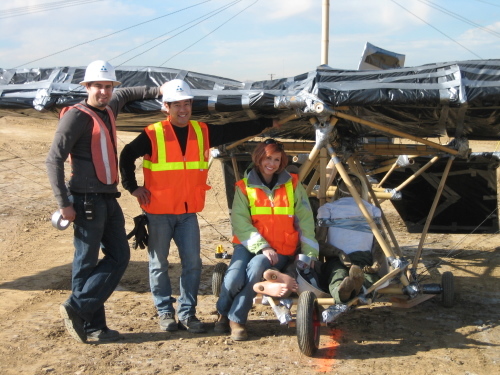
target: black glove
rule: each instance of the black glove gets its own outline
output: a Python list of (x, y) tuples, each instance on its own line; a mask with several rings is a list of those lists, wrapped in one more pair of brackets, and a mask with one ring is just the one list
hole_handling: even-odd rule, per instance
[(148, 234), (146, 224), (147, 226), (147, 216), (144, 214), (142, 214), (133, 218), (135, 226), (132, 231), (127, 235), (127, 240), (134, 236), (133, 248), (136, 249), (139, 247), (144, 250), (148, 243)]

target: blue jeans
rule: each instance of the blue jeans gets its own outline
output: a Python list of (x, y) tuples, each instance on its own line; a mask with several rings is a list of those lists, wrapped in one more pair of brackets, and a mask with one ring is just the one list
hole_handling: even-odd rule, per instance
[(173, 214), (152, 214), (146, 213), (148, 220), (148, 229), (149, 275), (150, 285), (154, 303), (160, 316), (166, 313), (174, 313), (173, 302), (177, 301), (172, 296), (172, 290), (168, 270), (168, 258), (171, 240), (173, 239), (178, 248), (182, 268), (180, 280), (180, 296), (178, 301), (177, 314), (179, 319), (184, 320), (196, 314), (197, 296), (200, 282), (202, 262), (200, 256), (200, 235), (197, 215), (193, 213), (175, 215)]
[[(130, 249), (126, 237), (124, 216), (116, 198), (106, 194), (87, 194), (87, 201), (92, 201), (94, 206), (94, 217), (91, 221), (86, 219), (84, 209), (85, 196), (73, 195), (73, 205), (76, 212), (76, 218), (73, 225), (74, 231), (74, 242), (75, 250), (72, 271), (72, 293), (68, 302), (85, 321), (85, 328), (87, 332), (92, 332), (106, 327), (106, 320), (104, 306), (105, 302), (116, 288), (126, 269), (130, 258)], [(99, 261), (100, 248), (104, 255)]]
[(242, 324), (246, 324), (249, 312), (253, 304), (253, 299), (256, 294), (253, 289), (254, 284), (261, 281), (263, 276), (264, 271), (272, 267), (282, 271), (286, 266), (291, 257), (278, 254), (278, 263), (273, 266), (265, 255), (261, 254), (254, 254), (250, 252), (241, 244), (235, 244), (231, 262), (225, 274), (220, 293), (216, 306), (220, 315), (227, 316), (231, 321)]

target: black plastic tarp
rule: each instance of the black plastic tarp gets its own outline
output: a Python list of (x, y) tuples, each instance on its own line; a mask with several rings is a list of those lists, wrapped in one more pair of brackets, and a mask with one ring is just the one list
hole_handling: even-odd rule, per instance
[[(293, 77), (274, 80), (246, 82), (199, 73), (168, 68), (146, 67), (117, 67), (117, 79), (122, 82), (122, 87), (149, 85), (159, 86), (167, 80), (178, 78), (186, 80), (194, 91), (193, 119), (218, 124), (241, 121), (258, 117), (285, 117), (296, 112), (301, 117), (286, 124), (275, 136), (297, 139), (314, 139), (314, 131), (307, 119), (314, 114), (314, 104), (320, 102), (328, 108), (338, 109), (342, 112), (420, 137), (434, 137), (438, 136), (465, 137), (471, 140), (492, 140), (500, 138), (500, 60), (473, 60), (394, 69), (357, 71), (333, 69), (327, 66), (320, 66), (315, 70)], [(21, 114), (41, 118), (56, 118), (61, 108), (76, 103), (86, 96), (85, 89), (77, 84), (83, 79), (85, 67), (54, 67), (56, 68), (0, 69), (0, 116)], [(129, 102), (119, 118), (118, 125), (121, 130), (138, 130), (162, 117), (159, 100)], [(339, 133), (351, 137), (363, 137), (381, 135), (379, 131), (342, 119), (337, 126)]]
[[(497, 212), (497, 180), (496, 171), (500, 163), (499, 159), (500, 153), (472, 153), (467, 160), (457, 158), (453, 162), (434, 215), (428, 231), (432, 233), (498, 233), (499, 227), (499, 216)], [(421, 233), (434, 201), (437, 189), (447, 162), (446, 157), (439, 160), (403, 190), (403, 199), (391, 201), (405, 223), (409, 233)], [(416, 171), (429, 161), (431, 157), (418, 157), (413, 159), (414, 163), (403, 168), (397, 168), (383, 186), (387, 188), (395, 188), (415, 174)], [(373, 176), (378, 179), (384, 178), (382, 174)]]

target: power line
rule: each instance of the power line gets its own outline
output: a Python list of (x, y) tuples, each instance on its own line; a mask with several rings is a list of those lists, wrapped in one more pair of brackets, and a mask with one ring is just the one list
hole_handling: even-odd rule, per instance
[(42, 12), (50, 10), (63, 8), (81, 5), (105, 0), (67, 0), (65, 1), (58, 1), (37, 5), (28, 6), (13, 8), (2, 10), (2, 14), (0, 17), (0, 19), (3, 19), (21, 16), (36, 13)]
[[(17, 155), (9, 150), (5, 149), (5, 148), (0, 146), (0, 150), (2, 150), (23, 161), (37, 169), (41, 171), (46, 172), (45, 169), (39, 167)], [(48, 187), (47, 186), (37, 182), (27, 177), (13, 169), (9, 168), (10, 171), (35, 183), (47, 189)]]
[(482, 59), (482, 57), (478, 55), (457, 41), (434, 26), (415, 14), (408, 9), (403, 6), (395, 1), (396, 0), (391, 0), (393, 3), (397, 5), (403, 9), (429, 26), (452, 41), (460, 46), (475, 56), (479, 59)]
[(83, 42), (73, 46), (45, 56), (25, 63), (14, 67), (14, 69), (27, 65), (32, 63), (67, 51), (83, 45), (88, 44), (95, 41), (103, 39), (108, 37), (139, 26), (144, 24), (149, 23), (168, 16), (175, 14), (188, 9), (192, 8), (210, 1), (212, 0), (206, 0), (201, 2), (181, 9), (149, 20), (131, 26), (114, 32), (85, 42)]
[(498, 7), (500, 7), (500, 5), (498, 4), (492, 3), (487, 1), (481, 0), (476, 0), (476, 1), (484, 3), (490, 5)]
[(214, 29), (203, 37), (199, 39), (198, 40), (179, 52), (175, 54), (168, 59), (159, 66), (162, 66), (173, 58), (190, 48), (213, 33), (221, 27), (246, 10), (258, 2), (260, 0), (256, 0), (251, 4), (249, 5), (239, 12), (237, 13), (226, 21), (224, 22), (216, 28)]
[[(49, 191), (52, 191), (52, 187), (44, 185), (35, 180), (20, 173), (18, 171), (8, 167), (6, 168), (12, 173), (19, 175), (19, 176), (24, 178), (35, 184), (39, 185), (45, 189)], [(12, 155), (16, 158), (28, 164), (37, 169), (46, 173), (46, 170), (37, 166), (26, 159), (25, 159), (9, 150), (5, 148), (0, 146), (0, 150), (2, 150)], [(132, 218), (132, 216), (131, 216), (125, 212), (124, 211), (124, 215), (130, 218)]]
[(420, 2), (426, 5), (444, 13), (456, 19), (478, 28), (495, 36), (500, 37), (500, 33), (476, 23), (462, 16), (436, 4), (435, 4), (428, 0), (417, 0)]
[(189, 27), (183, 30), (178, 33), (171, 36), (167, 39), (162, 41), (147, 49), (142, 51), (141, 53), (135, 55), (116, 66), (118, 67), (130, 61), (139, 56), (141, 56), (145, 53), (155, 48), (173, 38), (189, 30), (195, 26), (201, 23), (242, 1), (243, 0), (236, 0), (231, 3), (225, 5), (202, 16), (196, 18), (161, 35), (150, 40), (139, 47), (133, 48), (110, 59), (110, 61), (124, 55), (129, 52), (130, 52), (139, 48), (172, 32), (192, 23), (201, 18), (205, 18), (200, 21)]

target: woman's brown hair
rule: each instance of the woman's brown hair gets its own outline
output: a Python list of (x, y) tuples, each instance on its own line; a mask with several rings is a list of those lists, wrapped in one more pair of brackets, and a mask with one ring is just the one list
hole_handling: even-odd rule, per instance
[(288, 158), (284, 150), (283, 144), (271, 138), (270, 138), (257, 145), (252, 154), (252, 160), (255, 166), (255, 169), (259, 167), (263, 159), (277, 152), (281, 152), (281, 160), (280, 165), (276, 173), (281, 173), (285, 169), (288, 164)]

